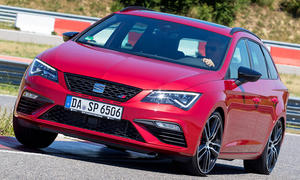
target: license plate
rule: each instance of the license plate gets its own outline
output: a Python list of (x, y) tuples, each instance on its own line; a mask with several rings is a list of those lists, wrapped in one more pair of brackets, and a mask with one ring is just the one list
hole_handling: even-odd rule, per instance
[(113, 105), (95, 101), (81, 98), (72, 96), (67, 96), (65, 104), (65, 108), (67, 108), (76, 111), (94, 116), (101, 117), (105, 117), (109, 119), (114, 119), (121, 120), (123, 109), (123, 107)]

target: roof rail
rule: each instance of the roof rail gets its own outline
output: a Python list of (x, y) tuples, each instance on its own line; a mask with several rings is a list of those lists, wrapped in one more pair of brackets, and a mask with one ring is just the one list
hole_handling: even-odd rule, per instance
[(261, 40), (257, 35), (250, 31), (246, 29), (239, 27), (235, 27), (231, 29), (233, 30), (230, 31), (230, 35), (232, 35), (237, 32), (245, 32), (250, 34), (256, 37), (260, 40)]
[(126, 7), (119, 11), (122, 12), (128, 11), (139, 10), (143, 10), (154, 11), (152, 10), (144, 7), (138, 6), (130, 6)]

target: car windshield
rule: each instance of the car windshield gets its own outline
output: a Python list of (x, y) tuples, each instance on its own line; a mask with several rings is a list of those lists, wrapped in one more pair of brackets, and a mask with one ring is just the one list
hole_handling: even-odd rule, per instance
[(115, 14), (113, 16), (98, 24), (82, 35), (77, 41), (81, 43), (126, 53), (179, 64), (210, 70), (217, 70), (221, 66), (229, 43), (231, 38), (214, 32), (177, 23), (156, 19), (130, 15)]

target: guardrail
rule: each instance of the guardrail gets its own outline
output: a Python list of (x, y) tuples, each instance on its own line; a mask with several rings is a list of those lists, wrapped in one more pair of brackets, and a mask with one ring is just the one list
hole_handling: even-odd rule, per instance
[(17, 14), (13, 12), (8, 12), (0, 8), (0, 22), (9, 22), (13, 23), (17, 20), (16, 19)]
[[(26, 13), (30, 14), (41, 15), (58, 18), (73, 20), (80, 21), (84, 21), (88, 22), (93, 23), (99, 20), (101, 18), (94, 17), (84, 16), (72, 14), (61, 13), (48, 11), (38, 10), (26, 8), (17, 7), (2, 5), (0, 5), (0, 22), (16, 22), (16, 18), (18, 13)], [(288, 43), (275, 41), (265, 40), (261, 40), (268, 46), (272, 46), (283, 47), (287, 48), (300, 49), (300, 45), (298, 44)]]
[(267, 46), (274, 46), (279, 47), (290, 48), (300, 50), (300, 44), (289, 43), (276, 41), (266, 40), (262, 40), (263, 43)]
[[(0, 82), (4, 83), (8, 83), (12, 84), (19, 85), (23, 75), (25, 71), (29, 64), (30, 63), (23, 63), (14, 61), (10, 61), (2, 59), (0, 59)], [(293, 125), (296, 126), (300, 126), (300, 98), (298, 98), (290, 97), (288, 101), (287, 110), (287, 124)]]
[[(91, 22), (91, 23), (96, 22), (100, 18), (69, 14), (53, 12), (39, 10), (24, 8), (0, 5), (0, 22), (12, 22), (12, 23), (16, 22), (16, 18), (18, 13), (24, 13), (38, 15), (48, 16), (56, 18), (60, 18), (64, 19)], [(3, 60), (5, 59), (0, 59), (0, 82), (5, 83), (9, 83), (19, 85), (23, 75), (29, 63), (23, 63), (11, 61)], [(290, 98), (288, 102), (287, 113), (287, 123), (296, 126), (300, 126), (300, 98)], [(266, 46), (273, 46), (287, 48), (300, 50), (300, 45), (296, 44), (274, 41), (266, 40), (262, 40)]]
[(288, 101), (287, 110), (287, 123), (291, 125), (298, 126), (300, 126), (300, 98), (298, 98), (290, 97)]
[(20, 84), (21, 80), (26, 69), (27, 69), (28, 63), (25, 63), (13, 61), (2, 59), (0, 59), (0, 82), (3, 83), (7, 83), (11, 84), (18, 85)]
[(18, 13), (26, 13), (31, 14), (48, 16), (58, 18), (73, 20), (90, 22), (92, 23), (97, 21), (101, 18), (85, 16), (77, 15), (62, 13), (46, 11), (32, 9), (16, 7), (1, 5), (0, 6), (0, 21), (3, 22), (15, 22)]

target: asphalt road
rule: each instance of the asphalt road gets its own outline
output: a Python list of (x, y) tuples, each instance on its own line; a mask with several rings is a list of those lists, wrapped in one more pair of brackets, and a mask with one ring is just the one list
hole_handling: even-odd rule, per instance
[[(184, 174), (184, 172), (174, 166), (169, 159), (158, 159), (152, 156), (128, 151), (124, 152), (113, 150), (101, 145), (84, 141), (80, 141), (60, 136), (50, 147), (39, 150), (34, 150), (26, 148), (17, 142), (15, 138), (0, 136), (0, 179), (94, 179), (186, 179), (197, 179), (200, 177), (195, 177)], [(279, 159), (276, 166), (270, 176), (247, 173), (245, 172), (241, 160), (228, 161), (218, 160), (216, 167), (206, 179), (287, 179), (299, 179), (300, 169), (300, 135), (287, 134), (280, 153)], [(14, 103), (14, 97), (4, 96), (0, 96), (0, 107), (4, 104), (11, 104), (6, 107), (12, 107)]]
[[(93, 179), (184, 179), (198, 179), (199, 177), (190, 176), (179, 170), (167, 159), (158, 159), (152, 156), (131, 152), (123, 152), (110, 149), (104, 146), (84, 141), (76, 141), (60, 137), (49, 147), (41, 150), (33, 150), (26, 148), (21, 145), (13, 137), (0, 137), (0, 179)], [(227, 161), (219, 160), (213, 172), (209, 175), (207, 179), (283, 179), (299, 179), (300, 169), (299, 165), (300, 161), (299, 153), (300, 141), (300, 136), (287, 134), (279, 158), (277, 165), (270, 176), (246, 173), (243, 168), (241, 160)]]
[(4, 95), (0, 95), (0, 107), (3, 108), (7, 108), (11, 109), (14, 105), (16, 98), (16, 96)]
[(5, 95), (0, 95), (0, 114), (1, 116), (4, 112), (7, 115), (9, 115), (13, 110), (14, 105), (16, 98), (15, 96)]

